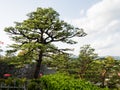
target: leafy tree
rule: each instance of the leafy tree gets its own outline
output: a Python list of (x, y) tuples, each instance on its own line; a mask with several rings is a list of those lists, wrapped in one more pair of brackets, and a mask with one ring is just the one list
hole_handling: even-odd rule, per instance
[(86, 72), (87, 76), (86, 74), (85, 80), (86, 79), (94, 83), (95, 84), (97, 84), (101, 86), (101, 87), (105, 87), (106, 86), (110, 88), (116, 88), (119, 83), (119, 77), (118, 75), (120, 70), (119, 67), (119, 61), (114, 59), (113, 57), (109, 56), (101, 59), (99, 59), (95, 60), (91, 63), (89, 68)]
[(43, 60), (42, 64), (44, 64), (58, 72), (64, 73), (62, 72), (66, 73), (70, 73), (68, 72), (71, 71), (71, 67), (70, 67), (72, 63), (70, 63), (71, 59), (69, 54), (65, 53), (64, 54), (60, 54), (52, 55), (52, 58), (48, 58), (50, 57), (43, 58)]
[(74, 78), (78, 78), (79, 65), (78, 62), (79, 64), (78, 59), (78, 57), (73, 57), (75, 56), (71, 57), (70, 57), (67, 64), (67, 68), (68, 68), (67, 72), (72, 75), (76, 77)]
[(37, 10), (28, 14), (28, 19), (27, 19), (22, 22), (15, 22), (15, 26), (13, 28), (12, 26), (5, 28), (5, 32), (7, 32), (10, 36), (10, 37), (17, 43), (10, 46), (15, 49), (12, 50), (14, 51), (23, 50), (27, 50), (28, 52), (29, 53), (25, 55), (33, 55), (37, 57), (36, 59), (37, 63), (34, 77), (37, 78), (38, 76), (42, 60), (43, 61), (43, 56), (50, 56), (55, 53), (59, 52), (63, 52), (68, 49), (59, 49), (52, 43), (55, 42), (61, 42), (69, 44), (73, 44), (77, 43), (70, 38), (72, 38), (76, 36), (78, 37), (82, 37), (86, 35), (86, 34), (83, 30), (83, 29), (76, 28), (73, 26), (69, 24), (68, 24), (62, 20), (59, 19), (59, 15), (56, 11), (51, 8), (37, 8)]
[(105, 58), (102, 62), (102, 78), (101, 76), (102, 80), (102, 87), (105, 87), (105, 80), (106, 78), (111, 79), (108, 77), (110, 77), (114, 76), (112, 74), (114, 70), (113, 71), (114, 68), (113, 67), (115, 63), (115, 61), (113, 57), (109, 56)]
[(101, 60), (96, 59), (98, 60), (93, 60), (93, 61), (90, 65), (88, 70), (86, 71), (85, 76), (84, 78), (89, 81), (95, 84), (100, 85), (102, 81), (101, 76), (102, 68), (102, 64)]
[(51, 60), (51, 66), (55, 68), (59, 71), (63, 71), (61, 72), (66, 71), (67, 71), (68, 67), (68, 65), (69, 59), (70, 59), (68, 54), (58, 54), (53, 56), (53, 60)]
[(82, 47), (81, 48), (78, 60), (78, 65), (77, 65), (79, 68), (79, 72), (78, 70), (80, 77), (80, 78), (84, 78), (84, 76), (90, 65), (93, 61), (94, 60), (97, 58), (97, 55), (94, 51), (96, 50), (92, 48), (91, 49), (90, 45), (85, 45)]

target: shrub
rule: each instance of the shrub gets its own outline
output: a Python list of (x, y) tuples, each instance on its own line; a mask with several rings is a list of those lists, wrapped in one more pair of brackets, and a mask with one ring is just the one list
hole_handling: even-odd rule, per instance
[(39, 79), (31, 79), (33, 80), (29, 80), (31, 81), (29, 82), (27, 88), (28, 86), (28, 90), (41, 90), (41, 86), (40, 81)]
[(102, 89), (92, 84), (91, 83), (84, 80), (76, 79), (73, 78), (63, 74), (54, 74), (50, 75), (46, 75), (41, 78), (41, 85), (43, 90), (109, 90), (106, 88)]
[(21, 86), (25, 84), (26, 84), (27, 81), (26, 78), (20, 78), (22, 79), (18, 78), (9, 78), (7, 79), (0, 79), (0, 84), (2, 84), (2, 83), (6, 85), (13, 86)]

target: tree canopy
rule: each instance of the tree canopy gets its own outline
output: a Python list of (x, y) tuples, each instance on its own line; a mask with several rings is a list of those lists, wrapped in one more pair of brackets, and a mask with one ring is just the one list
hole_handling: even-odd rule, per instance
[[(51, 8), (37, 8), (37, 10), (26, 15), (29, 17), (27, 19), (22, 21), (23, 22), (15, 22), (15, 26), (6, 27), (5, 30), (5, 32), (7, 32), (12, 40), (16, 42), (16, 43), (9, 46), (13, 48), (13, 51), (23, 50), (27, 51), (26, 55), (31, 55), (31, 57), (35, 56), (36, 54), (38, 65), (37, 63), (37, 68), (40, 67), (42, 60), (43, 56), (48, 56), (52, 54), (53, 53), (64, 51), (69, 49), (59, 49), (52, 43), (55, 42), (60, 42), (58, 41), (69, 44), (73, 44), (78, 43), (70, 38), (72, 38), (76, 36), (78, 37), (82, 37), (86, 35), (86, 33), (81, 29), (75, 27), (69, 24), (64, 21), (59, 19), (59, 15), (58, 12), (57, 12)], [(36, 78), (39, 70), (36, 70), (36, 74), (35, 76)], [(30, 54), (31, 53), (33, 54)]]

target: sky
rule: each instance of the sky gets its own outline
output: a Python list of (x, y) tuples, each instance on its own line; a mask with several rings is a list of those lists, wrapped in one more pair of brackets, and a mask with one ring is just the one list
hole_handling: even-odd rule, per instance
[(120, 0), (11, 0), (0, 0), (0, 41), (4, 42), (4, 44), (0, 44), (1, 48), (5, 50), (7, 45), (12, 43), (10, 39), (6, 33), (4, 32), (4, 28), (9, 26), (13, 26), (15, 21), (20, 22), (26, 19), (27, 18), (26, 14), (36, 10), (37, 7), (41, 7), (46, 8), (51, 7), (55, 10), (60, 14), (60, 19), (61, 19), (76, 27), (83, 28), (84, 30), (88, 35), (84, 37), (76, 38), (74, 38), (78, 43), (74, 45), (68, 45), (59, 43), (59, 44), (56, 45), (61, 48), (64, 46), (64, 48), (70, 48), (75, 50), (72, 52), (74, 55), (78, 55), (80, 50), (80, 47), (87, 44), (90, 44), (93, 49), (94, 47), (96, 54), (97, 52), (99, 56), (104, 56), (108, 55), (113, 56), (120, 56), (120, 11)]

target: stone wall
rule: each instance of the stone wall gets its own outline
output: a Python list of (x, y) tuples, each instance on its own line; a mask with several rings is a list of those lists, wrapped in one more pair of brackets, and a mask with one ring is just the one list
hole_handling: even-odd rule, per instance
[(23, 77), (28, 78), (33, 78), (34, 76), (35, 66), (37, 65), (33, 64), (26, 64), (25, 66), (21, 68), (17, 68), (13, 74), (17, 77), (20, 78), (25, 78)]
[(13, 65), (10, 65), (4, 62), (0, 62), (0, 78), (3, 78), (5, 76), (3, 75), (7, 73), (12, 74), (13, 77), (24, 78), (22, 77), (29, 78), (33, 78), (34, 73), (35, 69), (35, 64), (27, 64), (23, 66), (25, 67), (17, 68)]
[[(15, 68), (15, 66), (13, 65), (9, 65), (6, 63), (2, 62), (2, 64), (0, 61), (0, 78), (3, 78), (3, 75), (7, 73), (12, 74), (13, 77), (24, 78), (33, 78), (34, 77), (34, 73), (36, 65), (37, 64), (25, 64), (24, 67), (19, 68)], [(56, 71), (51, 68), (49, 68), (45, 65), (41, 65), (41, 68), (40, 73), (41, 71), (44, 75), (47, 74), (55, 73)]]
[(14, 65), (8, 65), (8, 64), (4, 62), (0, 62), (0, 78), (2, 78), (5, 73), (10, 73), (10, 74), (14, 73), (15, 70), (14, 67), (15, 69)]

